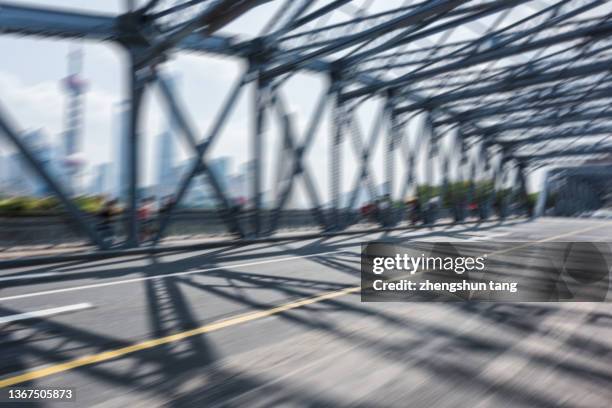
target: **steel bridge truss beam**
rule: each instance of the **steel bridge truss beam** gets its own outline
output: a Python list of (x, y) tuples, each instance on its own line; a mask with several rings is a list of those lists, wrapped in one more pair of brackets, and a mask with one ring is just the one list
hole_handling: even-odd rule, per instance
[(68, 192), (63, 188), (61, 183), (45, 167), (31, 150), (29, 146), (21, 140), (20, 133), (6, 112), (0, 106), (0, 134), (4, 134), (7, 139), (14, 145), (36, 175), (42, 179), (45, 183), (58, 198), (72, 217), (78, 227), (90, 240), (95, 245), (101, 249), (105, 249), (109, 246), (102, 238), (89, 218), (78, 207), (69, 196)]
[(598, 38), (605, 38), (612, 30), (612, 22), (601, 24), (595, 24), (589, 27), (577, 29), (571, 32), (560, 34), (539, 40), (528, 42), (518, 45), (503, 47), (492, 46), (487, 50), (483, 51), (478, 54), (444, 66), (424, 71), (411, 73), (390, 81), (386, 81), (382, 87), (378, 86), (368, 86), (345, 93), (342, 97), (349, 99), (365, 95), (371, 93), (379, 92), (386, 89), (400, 87), (427, 78), (481, 64), (525, 53), (539, 49), (587, 38), (589, 39)]
[[(128, 149), (128, 205), (127, 246), (139, 246), (138, 204), (140, 133), (140, 121), (143, 97), (153, 84), (159, 87), (165, 106), (195, 156), (176, 192), (174, 201), (160, 216), (160, 227), (154, 242), (160, 241), (175, 210), (195, 177), (204, 174), (219, 204), (219, 214), (230, 231), (241, 237), (276, 232), (281, 212), (285, 209), (297, 179), (303, 180), (315, 219), (324, 229), (342, 229), (348, 223), (339, 216), (342, 209), (352, 210), (364, 184), (373, 200), (377, 195), (370, 160), (384, 124), (388, 131), (384, 140), (383, 195), (393, 200), (396, 153), (401, 145), (407, 164), (402, 196), (415, 181), (419, 146), (428, 138), (425, 181), (432, 186), (436, 160), (448, 184), (451, 155), (443, 157), (439, 152), (442, 129), (460, 126), (457, 145), (462, 147), (462, 178), (474, 180), (478, 161), (489, 163), (482, 151), (495, 142), (518, 155), (519, 146), (554, 140), (550, 132), (508, 141), (498, 135), (514, 130), (554, 127), (570, 123), (612, 118), (600, 105), (580, 106), (611, 97), (604, 80), (568, 86), (569, 81), (610, 72), (609, 44), (594, 50), (588, 47), (608, 37), (612, 30), (611, 18), (570, 21), (575, 17), (606, 3), (600, 0), (584, 1), (574, 8), (570, 0), (558, 1), (499, 29), (508, 11), (526, 0), (494, 1), (473, 5), (453, 0), (421, 1), (373, 16), (354, 15), (349, 21), (316, 28), (307, 25), (350, 3), (346, 0), (334, 0), (313, 10), (313, 1), (286, 2), (260, 35), (248, 42), (213, 34), (248, 11), (271, 0), (242, 0), (188, 1), (160, 9), (158, 0), (149, 0), (142, 7), (119, 16), (86, 14), (1, 4), (0, 9), (0, 33), (113, 41), (129, 52), (129, 129), (126, 138)], [(234, 56), (249, 60), (249, 69), (233, 87), (209, 133), (201, 142), (192, 123), (158, 68), (173, 48)], [(251, 155), (250, 211), (246, 230), (220, 179), (210, 167), (208, 156), (246, 83), (253, 84), (252, 112), (255, 124), (250, 135)], [(323, 94), (300, 142), (279, 87), (281, 82), (302, 69), (331, 75), (331, 85)], [(291, 157), (291, 166), (279, 172), (282, 184), (268, 222), (264, 226), (263, 179), (263, 155), (271, 109), (275, 109), (282, 128), (283, 153)], [(333, 100), (333, 135), (330, 141), (330, 214), (324, 214), (313, 176), (304, 160), (329, 100)], [(393, 60), (406, 54), (404, 47), (438, 34), (442, 37), (423, 59), (417, 56), (415, 69), (394, 79), (362, 73), (364, 65), (377, 60), (390, 69)], [(6, 134), (60, 198), (88, 236), (102, 248), (104, 244), (58, 185), (17, 137), (11, 124), (0, 116), (0, 125)], [(359, 169), (347, 207), (341, 198), (342, 146), (350, 131), (355, 154), (359, 161)], [(384, 108), (373, 123), (369, 138), (364, 142), (354, 114), (358, 104), (375, 95), (384, 99)], [(477, 39), (455, 44), (443, 55), (438, 53), (455, 28), (496, 16)], [(401, 134), (406, 124), (401, 115), (430, 109), (423, 128), (416, 138), (416, 149), (406, 149), (408, 139)], [(493, 69), (491, 65), (474, 72), (481, 77), (480, 85), (463, 70), (528, 53), (536, 55), (525, 63)], [(476, 163), (468, 163), (466, 140), (477, 137), (481, 144)], [(563, 115), (548, 115), (534, 120), (516, 119), (515, 115), (554, 110), (566, 109)], [(558, 138), (579, 137), (608, 127), (562, 130)], [(483, 127), (476, 121), (504, 116), (514, 118), (510, 124)], [(426, 80), (438, 93), (426, 98), (410, 88)], [(551, 47), (571, 45), (577, 54), (562, 61)], [(355, 28), (328, 40), (307, 41), (315, 34)], [(169, 19), (188, 8), (192, 15), (176, 24), (164, 26), (163, 18)], [(509, 102), (494, 101), (486, 106), (473, 99), (491, 95), (508, 96)], [(547, 157), (586, 150), (569, 148), (540, 154)], [(458, 112), (451, 104), (472, 100), (474, 106)], [(451, 76), (468, 75), (468, 82), (448, 84)], [(514, 156), (517, 167), (538, 155)], [(357, 29), (362, 21), (371, 23), (366, 29)], [(608, 149), (597, 145), (588, 152)], [(291, 48), (292, 40), (305, 42)], [(544, 16), (546, 21), (528, 26)], [(547, 84), (554, 92), (542, 92)], [(502, 165), (510, 160), (506, 151)], [(439, 93), (451, 86), (453, 91)], [(332, 62), (320, 58), (331, 56)]]
[(517, 160), (526, 162), (529, 161), (553, 159), (564, 157), (577, 156), (583, 156), (607, 154), (612, 154), (612, 145), (606, 145), (604, 146), (600, 146), (584, 148), (568, 149), (562, 149), (541, 154), (519, 155), (514, 156)]
[(606, 135), (612, 133), (612, 126), (601, 126), (595, 127), (585, 126), (587, 127), (575, 128), (571, 128), (571, 129), (559, 132), (551, 132), (539, 133), (531, 136), (514, 139), (504, 139), (496, 138), (495, 143), (506, 146), (519, 146), (557, 140), (561, 140), (569, 138), (585, 137), (602, 135)]
[(189, 170), (182, 179), (172, 201), (166, 211), (160, 215), (160, 224), (157, 236), (153, 239), (157, 243), (163, 235), (169, 223), (172, 213), (181, 202), (195, 177), (201, 174), (205, 174), (221, 207), (220, 216), (231, 231), (241, 237), (245, 236), (243, 229), (236, 216), (235, 210), (230, 200), (225, 194), (221, 182), (208, 165), (207, 153), (218, 138), (239, 97), (247, 80), (248, 73), (244, 73), (233, 85), (214, 122), (212, 127), (202, 142), (198, 142), (194, 131), (182, 109), (179, 105), (166, 81), (163, 77), (159, 80), (160, 88), (171, 113), (176, 120), (195, 155)]
[[(282, 210), (285, 208), (293, 190), (296, 178), (301, 177), (311, 204), (311, 209), (314, 217), (322, 228), (327, 229), (329, 226), (325, 216), (322, 211), (321, 201), (313, 178), (307, 164), (304, 160), (304, 156), (312, 145), (326, 106), (329, 101), (329, 90), (325, 91), (318, 101), (301, 144), (297, 142), (290, 114), (287, 112), (284, 100), (280, 94), (280, 90), (276, 90), (273, 97), (273, 101), (283, 126), (283, 137), (287, 152), (292, 155), (292, 166), (288, 175), (281, 175), (281, 188), (275, 208), (272, 212), (268, 234), (272, 234), (276, 231)], [(279, 160), (287, 160), (287, 157), (279, 157)]]

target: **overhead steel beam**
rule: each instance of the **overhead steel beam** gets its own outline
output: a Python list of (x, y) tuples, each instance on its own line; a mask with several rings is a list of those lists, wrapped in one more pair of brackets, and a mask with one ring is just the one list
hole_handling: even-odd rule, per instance
[(412, 10), (407, 13), (371, 28), (362, 31), (339, 39), (332, 44), (328, 46), (312, 52), (294, 57), (288, 62), (267, 70), (262, 74), (264, 78), (273, 78), (301, 67), (306, 63), (310, 61), (342, 50), (357, 44), (375, 36), (379, 36), (400, 28), (419, 23), (422, 20), (430, 17), (450, 10), (462, 4), (462, 0), (435, 0), (428, 2), (425, 6)]
[[(415, 8), (417, 5), (412, 4), (388, 10), (378, 13), (369, 14), (353, 18), (349, 20), (323, 26), (308, 30), (301, 31), (297, 33), (286, 35), (279, 39), (281, 42), (285, 42), (289, 40), (294, 40), (300, 38), (309, 38), (311, 39), (319, 34), (329, 34), (329, 32), (338, 29), (345, 29), (350, 26), (380, 19), (384, 17), (394, 15), (400, 12)], [(309, 45), (299, 46), (291, 49), (296, 50), (306, 49), (311, 47), (311, 45), (318, 46), (329, 44), (332, 41), (309, 41)], [(317, 18), (323, 17), (326, 15), (317, 13)], [(349, 3), (345, 0), (340, 0), (343, 3)], [(296, 24), (302, 25), (302, 22)], [(339, 4), (339, 2), (335, 2), (335, 4)]]
[(361, 96), (365, 94), (379, 92), (386, 89), (398, 87), (421, 80), (438, 75), (496, 60), (554, 45), (558, 45), (579, 39), (588, 38), (604, 38), (612, 33), (612, 21), (604, 24), (596, 24), (590, 27), (577, 29), (575, 31), (545, 38), (535, 41), (527, 42), (519, 45), (499, 48), (493, 46), (488, 50), (454, 63), (448, 64), (442, 67), (432, 69), (425, 71), (408, 74), (394, 80), (386, 81), (382, 87), (378, 86), (368, 86), (352, 91), (348, 92), (343, 95), (344, 99), (349, 99)]
[(586, 122), (597, 119), (606, 118), (612, 119), (612, 112), (598, 112), (596, 113), (561, 115), (557, 115), (531, 121), (521, 122), (512, 122), (502, 125), (480, 128), (476, 130), (465, 132), (465, 136), (496, 134), (513, 130), (522, 129), (530, 129), (539, 127), (554, 126), (575, 122)]
[(143, 66), (169, 49), (177, 45), (184, 39), (196, 32), (203, 37), (209, 36), (247, 11), (272, 0), (214, 0), (206, 9), (176, 30), (158, 40), (154, 41), (143, 54), (136, 63), (137, 67)]
[[(6, 2), (0, 2), (0, 33), (14, 34), (28, 36), (40, 36), (50, 38), (73, 39), (82, 39), (122, 43), (140, 40), (134, 38), (130, 31), (134, 28), (126, 25), (128, 16), (66, 11), (41, 7), (25, 7)], [(239, 41), (234, 37), (222, 35), (210, 35), (204, 36), (198, 33), (194, 33), (184, 38), (175, 46), (179, 49), (197, 52), (239, 57), (246, 57), (251, 53), (250, 43), (240, 45)], [(321, 60), (313, 60), (301, 66), (304, 70), (323, 73), (327, 72), (329, 68), (329, 63)]]
[[(288, 24), (285, 31), (288, 31), (304, 25), (323, 16), (352, 1), (353, 0), (335, 0), (312, 12), (293, 21), (292, 23)], [(272, 36), (276, 36), (277, 33), (273, 33)]]
[[(487, 38), (465, 40), (425, 46), (421, 47), (417, 50), (409, 50), (400, 52), (393, 55), (399, 58), (401, 57), (412, 56), (416, 53), (421, 54), (438, 53), (442, 53), (439, 60), (421, 60), (425, 63), (439, 62), (448, 59), (463, 57), (467, 57), (473, 53), (472, 49), (483, 42), (494, 40), (501, 43), (509, 41), (512, 38), (514, 42), (517, 37), (521, 38), (533, 33), (533, 29), (516, 30), (505, 32), (506, 26), (504, 29), (494, 32), (487, 33)], [(570, 27), (576, 28), (581, 25), (600, 22), (600, 18), (587, 18), (576, 21), (571, 21), (554, 25), (555, 26), (550, 28), (560, 29)], [(389, 54), (383, 54), (364, 59), (361, 63), (378, 62), (385, 62), (389, 59)], [(408, 63), (406, 66), (413, 65)], [(517, 25), (515, 23), (510, 25)]]
[(513, 155), (512, 157), (520, 161), (529, 161), (550, 159), (567, 157), (572, 156), (584, 156), (591, 155), (608, 154), (612, 154), (612, 145), (600, 147), (585, 149), (561, 150), (549, 152), (541, 154), (525, 155)]
[[(606, 89), (583, 94), (576, 98), (557, 101), (554, 99), (560, 99), (558, 95), (545, 95), (540, 98), (534, 100), (535, 104), (528, 104), (520, 99), (507, 101), (504, 105), (481, 108), (457, 112), (456, 117), (450, 118), (444, 118), (436, 121), (436, 125), (456, 123), (458, 121), (470, 121), (502, 115), (525, 112), (533, 114), (535, 110), (541, 110), (556, 109), (579, 103), (585, 103), (598, 100), (612, 98), (612, 87)], [(399, 113), (403, 113), (400, 107)], [(550, 102), (546, 101), (553, 100)]]
[[(590, 3), (560, 15), (553, 15), (543, 23), (527, 29), (515, 32), (510, 29), (526, 23), (540, 16), (559, 11), (563, 5), (569, 4), (572, 0), (563, 0), (511, 24), (505, 26), (499, 30), (487, 33), (481, 37), (469, 42), (462, 47), (451, 52), (447, 52), (436, 60), (427, 62), (411, 73), (415, 73), (446, 59), (462, 57), (461, 51), (470, 50), (464, 57), (463, 61), (476, 56), (479, 49), (484, 44), (491, 44), (488, 48), (497, 49), (502, 49), (510, 44), (514, 43), (529, 36), (541, 33), (567, 19), (590, 10), (596, 6), (605, 3), (601, 0), (591, 1)], [(504, 4), (510, 4), (507, 0)]]
[[(419, 106), (442, 106), (451, 102), (458, 101), (511, 91), (532, 86), (542, 85), (553, 82), (568, 79), (605, 72), (609, 71), (612, 63), (612, 59), (581, 65), (571, 68), (564, 67), (556, 70), (545, 72), (534, 72), (529, 74), (518, 76), (512, 81), (504, 81), (491, 85), (481, 86), (458, 92), (440, 96), (436, 96), (426, 99), (425, 97)], [(411, 109), (416, 109), (414, 104)]]
[(22, 6), (6, 2), (0, 2), (0, 33), (27, 35), (35, 35), (49, 37), (72, 38), (83, 38), (102, 41), (116, 41), (120, 36), (119, 20), (115, 16), (106, 14), (84, 13), (37, 7)]
[(403, 34), (379, 46), (339, 60), (343, 64), (349, 66), (349, 65), (358, 63), (370, 56), (384, 52), (388, 50), (406, 43), (411, 43), (421, 39), (467, 23), (499, 12), (508, 8), (514, 7), (518, 4), (524, 3), (530, 0), (497, 0), (493, 2), (483, 5), (482, 10), (478, 10), (472, 14), (462, 16), (450, 21), (441, 23), (433, 27), (426, 29), (422, 29), (422, 24), (418, 26), (418, 31), (411, 35), (407, 34)]
[[(451, 99), (448, 104), (465, 100), (452, 98), (456, 95), (463, 95), (462, 92), (476, 86), (483, 88), (490, 85), (493, 91), (487, 95), (487, 108), (492, 104), (499, 104), (503, 101), (507, 104), (514, 103), (518, 104), (524, 101), (541, 101), (549, 98), (560, 98), (556, 95), (570, 96), (579, 94), (579, 90), (587, 88), (588, 92), (593, 92), (595, 83), (599, 88), (610, 84), (610, 75), (590, 83), (581, 83), (574, 85), (569, 89), (561, 88), (570, 86), (569, 82), (556, 84), (552, 87), (545, 87), (530, 89), (510, 100), (504, 94), (504, 89), (496, 91), (494, 87), (500, 84), (512, 83), (525, 75), (543, 75), (551, 71), (564, 67), (568, 69), (580, 61), (585, 63), (598, 62), (612, 49), (612, 45), (607, 45), (603, 47), (581, 54), (581, 59), (574, 56), (561, 60), (550, 60), (547, 65), (539, 66), (533, 64), (541, 60), (548, 60), (548, 56), (540, 58), (536, 61), (531, 61), (526, 65), (516, 65), (508, 67), (497, 73), (490, 73), (483, 77), (484, 73), (469, 73), (473, 79), (468, 82), (450, 84), (446, 87), (441, 87), (439, 82), (433, 82), (431, 88), (438, 91), (436, 95), (403, 106), (399, 108), (399, 113), (408, 112), (421, 109), (430, 108), (432, 103), (447, 97)], [(412, 93), (418, 93), (427, 88), (412, 87)], [(455, 73), (455, 77), (460, 77), (466, 73), (462, 71)], [(489, 97), (499, 95), (499, 100), (490, 100)], [(578, 78), (582, 80), (588, 76)], [(452, 87), (452, 91), (445, 89)]]
[(598, 127), (587, 127), (558, 132), (552, 131), (541, 133), (533, 136), (516, 139), (503, 139), (495, 138), (494, 142), (501, 145), (518, 145), (533, 144), (547, 141), (569, 139), (567, 138), (585, 137), (612, 134), (612, 126), (600, 126)]

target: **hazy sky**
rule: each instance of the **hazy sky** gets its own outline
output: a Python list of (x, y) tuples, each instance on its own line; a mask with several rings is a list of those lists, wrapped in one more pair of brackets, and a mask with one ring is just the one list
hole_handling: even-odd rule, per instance
[[(64, 126), (65, 97), (59, 80), (67, 75), (66, 57), (74, 41), (61, 41), (30, 37), (25, 38), (3, 35), (0, 39), (0, 55), (4, 56), (0, 64), (0, 100), (23, 130), (43, 128), (56, 144)], [(91, 165), (115, 160), (113, 143), (117, 129), (117, 104), (126, 98), (125, 86), (126, 70), (122, 51), (110, 44), (84, 42), (84, 76), (89, 84), (85, 105), (85, 132), (83, 146), (86, 159)], [(242, 61), (210, 55), (175, 54), (163, 69), (177, 77), (177, 90), (201, 135), (205, 134), (228, 91), (244, 68)], [(235, 166), (248, 160), (253, 91), (247, 87), (211, 156), (231, 156)], [(288, 81), (282, 89), (296, 120), (298, 133), (302, 134), (316, 101), (326, 85), (327, 79), (319, 75), (301, 73)], [(143, 125), (144, 150), (142, 160), (146, 185), (153, 181), (157, 138), (167, 120), (155, 88), (146, 98)], [(328, 109), (317, 135), (316, 142), (307, 157), (321, 191), (326, 192), (328, 188), (328, 155), (331, 126)], [(39, 0), (19, 3), (117, 13), (124, 2), (105, 0)], [(284, 2), (280, 1), (253, 11), (224, 31), (245, 33), (256, 32), (272, 14), (273, 9)], [(276, 175), (279, 128), (276, 116), (270, 116), (267, 138), (266, 184), (269, 189)], [(346, 164), (343, 179), (347, 190), (352, 186), (358, 166), (349, 138), (343, 151)], [(359, 109), (363, 133), (368, 134), (373, 116), (378, 110), (378, 102), (369, 102)], [(379, 143), (372, 161), (372, 168), (378, 183), (382, 182), (382, 143)], [(404, 175), (404, 165), (398, 154), (398, 179)], [(0, 141), (0, 153), (9, 151), (4, 141)], [(190, 151), (183, 149), (181, 157), (186, 157)]]

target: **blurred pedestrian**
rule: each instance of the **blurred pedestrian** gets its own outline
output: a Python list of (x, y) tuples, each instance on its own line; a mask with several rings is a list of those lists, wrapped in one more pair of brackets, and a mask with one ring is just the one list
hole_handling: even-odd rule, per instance
[(161, 213), (166, 213), (174, 206), (175, 202), (174, 196), (172, 195), (166, 195), (162, 200), (161, 205), (159, 211)]
[(103, 204), (102, 208), (98, 213), (99, 222), (98, 225), (98, 230), (104, 243), (110, 246), (114, 243), (115, 236), (113, 224), (113, 219), (117, 212), (117, 200), (113, 199), (112, 200), (108, 200)]
[(154, 231), (153, 225), (155, 208), (154, 207), (155, 201), (155, 197), (147, 197), (141, 201), (141, 205), (138, 209), (137, 216), (140, 227), (141, 234), (140, 239), (141, 242), (145, 242), (151, 239), (153, 235)]

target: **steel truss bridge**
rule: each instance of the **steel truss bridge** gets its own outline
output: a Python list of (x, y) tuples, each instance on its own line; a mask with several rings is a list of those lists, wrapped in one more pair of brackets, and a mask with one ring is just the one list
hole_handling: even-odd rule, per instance
[[(525, 194), (526, 173), (550, 163), (578, 161), (610, 154), (612, 79), (612, 3), (605, 1), (484, 0), (480, 1), (448, 0), (405, 1), (309, 0), (134, 0), (125, 2), (125, 12), (118, 16), (32, 7), (0, 2), (0, 34), (109, 42), (120, 45), (130, 57), (126, 69), (129, 76), (128, 184), (127, 246), (139, 246), (138, 220), (139, 152), (142, 143), (140, 121), (143, 95), (155, 86), (160, 88), (168, 112), (174, 117), (195, 158), (177, 188), (175, 204), (180, 203), (195, 176), (204, 174), (219, 203), (219, 212), (229, 230), (241, 237), (263, 236), (276, 230), (275, 222), (299, 180), (305, 186), (314, 217), (325, 231), (341, 231), (351, 223), (344, 211), (354, 207), (359, 188), (366, 188), (372, 199), (382, 195), (392, 200), (401, 199), (415, 186), (418, 166), (424, 166), (428, 185), (436, 183), (434, 173), (446, 187), (450, 180), (492, 180), (496, 190), (508, 185)], [(209, 133), (201, 139), (161, 69), (173, 52), (217, 54), (245, 60), (247, 68), (230, 90)], [(209, 154), (240, 95), (248, 86), (255, 89), (251, 112), (254, 124), (249, 136), (252, 169), (248, 218), (239, 217), (219, 178), (209, 167)], [(321, 96), (303, 135), (296, 134), (283, 92), (283, 84), (294, 75), (307, 70), (327, 77), (329, 86)], [(66, 188), (45, 169), (20, 138), (19, 128), (4, 107), (0, 112), (0, 131), (25, 157), (63, 203), (74, 220), (100, 249), (106, 246), (90, 220), (74, 204)], [(283, 130), (284, 157), (291, 162), (280, 181), (275, 207), (264, 223), (262, 197), (262, 154), (268, 145), (263, 136), (271, 120), (279, 120)], [(329, 138), (329, 201), (324, 204), (305, 156), (313, 144), (325, 110), (333, 114), (333, 136)], [(274, 9), (260, 34), (246, 38), (222, 34), (225, 27), (259, 7)], [(355, 120), (359, 106), (372, 98), (383, 104), (367, 141)], [(384, 147), (384, 191), (378, 193), (372, 177), (372, 151), (380, 142)], [(357, 166), (359, 175), (348, 201), (342, 198), (341, 174), (350, 166)], [(161, 214), (158, 241), (171, 221), (174, 207)], [(354, 159), (342, 159), (342, 144), (351, 142), (355, 152)], [(416, 131), (409, 125), (417, 118), (420, 125)], [(398, 161), (404, 162), (407, 171), (399, 171)]]

